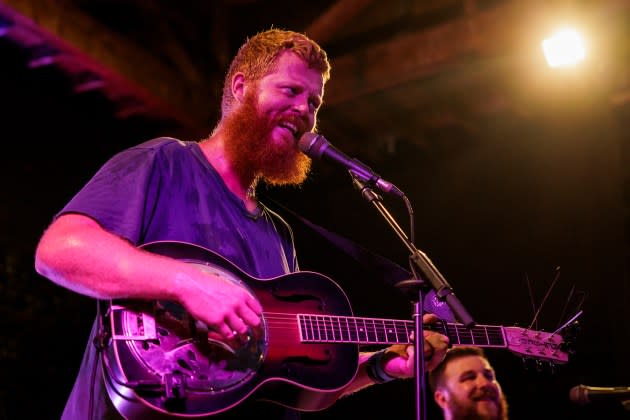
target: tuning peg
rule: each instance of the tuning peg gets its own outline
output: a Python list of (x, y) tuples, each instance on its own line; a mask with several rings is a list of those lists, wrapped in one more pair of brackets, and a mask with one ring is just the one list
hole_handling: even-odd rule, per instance
[(576, 349), (576, 345), (575, 340), (571, 339), (567, 339), (565, 338), (563, 342), (560, 345), (560, 350), (572, 356), (576, 354), (577, 350)]
[(522, 364), (525, 371), (529, 371), (530, 369), (530, 367), (528, 361), (529, 358), (525, 357), (521, 357)]
[(565, 342), (560, 346), (560, 350), (570, 355), (570, 356), (574, 356), (575, 355), (577, 351), (575, 347), (574, 343), (569, 343)]
[(536, 360), (530, 357), (522, 357), (523, 367), (525, 371), (531, 372), (536, 366)]

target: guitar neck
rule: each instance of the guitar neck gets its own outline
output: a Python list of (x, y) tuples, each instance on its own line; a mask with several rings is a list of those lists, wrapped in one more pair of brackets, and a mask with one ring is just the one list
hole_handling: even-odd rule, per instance
[[(386, 319), (322, 315), (298, 314), (300, 336), (301, 342), (320, 343), (329, 342), (338, 343), (375, 344), (411, 344), (410, 338), (415, 328), (414, 321)], [(492, 347), (503, 348), (507, 347), (504, 326), (477, 325), (469, 329), (462, 324), (448, 323), (439, 320), (436, 324), (427, 325), (423, 328), (441, 333), (449, 338), (451, 345), (473, 345), (481, 347)]]

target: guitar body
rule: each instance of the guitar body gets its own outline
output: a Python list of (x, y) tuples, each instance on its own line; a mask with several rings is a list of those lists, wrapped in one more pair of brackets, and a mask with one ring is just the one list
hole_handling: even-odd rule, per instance
[(354, 343), (323, 342), (306, 344), (301, 338), (297, 314), (352, 316), (351, 306), (343, 290), (329, 278), (315, 272), (300, 272), (263, 280), (251, 277), (227, 260), (207, 249), (186, 243), (172, 242), (155, 242), (141, 247), (147, 251), (181, 260), (218, 275), (247, 289), (259, 300), (263, 309), (263, 325), (260, 331), (251, 331), (246, 342), (236, 347), (221, 340), (219, 336), (191, 317), (178, 303), (159, 301), (110, 301), (104, 317), (104, 325), (111, 339), (103, 354), (103, 374), (110, 399), (124, 417), (132, 419), (164, 419), (176, 417), (205, 418), (226, 411), (248, 398), (260, 399), (307, 411), (324, 409), (334, 403), (341, 389), (353, 380), (358, 368), (358, 345)]

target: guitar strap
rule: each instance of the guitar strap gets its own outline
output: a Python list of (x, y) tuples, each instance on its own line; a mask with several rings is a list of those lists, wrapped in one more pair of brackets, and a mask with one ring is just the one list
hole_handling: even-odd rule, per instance
[[(266, 195), (262, 195), (265, 205), (272, 203), (275, 211), (302, 224), (323, 238), (357, 262), (362, 267), (389, 286), (394, 287), (401, 281), (413, 279), (412, 273), (389, 259), (371, 251), (360, 245), (342, 236), (312, 222)], [(437, 297), (435, 291), (431, 289), (423, 294), (423, 307), (426, 312), (433, 313), (443, 320), (450, 322), (456, 322), (456, 318), (446, 303)]]
[[(408, 271), (389, 259), (377, 254), (350, 240), (340, 235), (315, 224), (292, 210), (265, 195), (262, 201), (269, 207), (268, 203), (273, 203), (274, 211), (283, 214), (283, 218), (287, 214), (323, 238), (350, 257), (362, 266), (371, 272), (391, 286), (393, 286), (400, 281), (412, 278), (412, 274)], [(293, 223), (288, 223), (293, 226)]]

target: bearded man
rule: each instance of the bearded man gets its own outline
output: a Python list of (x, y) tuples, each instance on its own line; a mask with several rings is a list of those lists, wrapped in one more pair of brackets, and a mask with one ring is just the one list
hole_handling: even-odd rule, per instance
[(429, 384), (434, 393), (434, 400), (441, 409), (445, 420), (508, 420), (508, 406), (507, 401), (493, 369), (481, 348), (470, 346), (461, 346), (450, 349), (442, 361), (429, 374)]
[[(272, 340), (274, 316), (253, 290), (263, 286), (246, 284), (207, 267), (147, 248), (147, 244), (176, 243), (181, 257), (181, 244), (193, 244), (196, 256), (203, 249), (219, 255), (253, 279), (270, 279), (299, 271), (291, 230), (284, 220), (257, 200), (255, 189), (260, 181), (271, 185), (300, 184), (307, 176), (311, 161), (296, 146), (302, 134), (314, 131), (330, 68), (326, 54), (313, 40), (293, 31), (270, 29), (255, 35), (240, 47), (225, 78), (220, 121), (206, 140), (186, 141), (164, 137), (153, 139), (114, 155), (60, 211), (43, 234), (36, 250), (35, 268), (40, 274), (68, 289), (105, 302), (173, 302), (183, 308), (184, 315), (167, 304), (142, 316), (113, 304), (96, 317), (80, 370), (62, 415), (62, 419), (169, 418), (173, 415), (198, 416), (205, 410), (217, 418), (297, 418), (299, 412), (285, 407), (313, 409), (320, 399), (337, 398), (367, 386), (413, 375), (413, 346), (394, 346), (375, 353), (355, 353), (347, 382), (319, 393), (310, 386), (296, 386), (280, 405), (256, 403), (258, 392), (270, 382), (279, 387), (293, 385), (293, 377), (275, 377), (288, 370), (278, 354), (291, 349), (277, 345)], [(429, 370), (442, 359), (447, 347), (447, 337), (426, 331), (424, 348)], [(115, 364), (138, 363), (133, 372)], [(129, 378), (143, 368), (148, 372), (134, 381)], [(191, 335), (168, 346), (184, 330)], [(279, 371), (260, 380), (271, 368), (277, 367)], [(426, 316), (424, 322), (434, 322), (436, 317)], [(204, 406), (205, 395), (213, 402)], [(282, 319), (289, 326), (293, 318)], [(293, 349), (300, 345), (296, 338)]]

